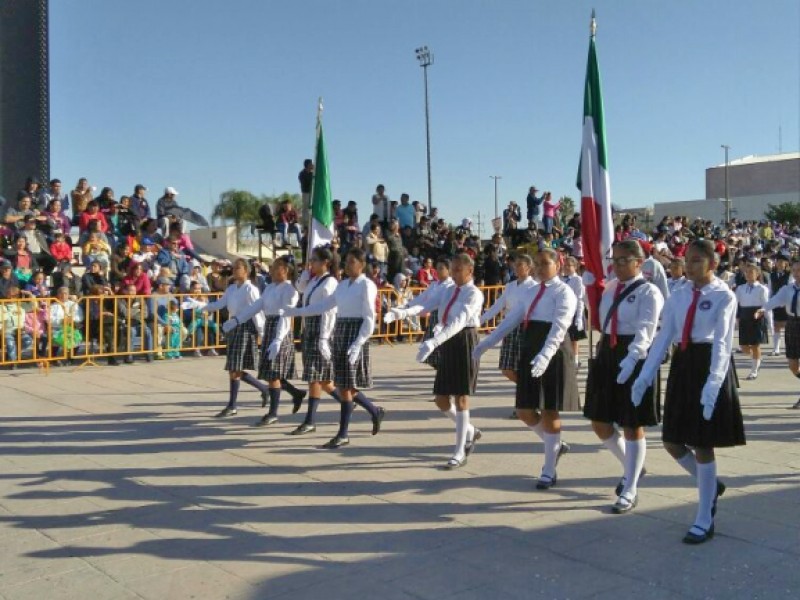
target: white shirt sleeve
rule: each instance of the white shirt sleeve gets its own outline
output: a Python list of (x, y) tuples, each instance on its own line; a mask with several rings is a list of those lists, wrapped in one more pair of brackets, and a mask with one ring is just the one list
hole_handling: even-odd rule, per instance
[(303, 307), (298, 307), (293, 310), (294, 315), (303, 317), (320, 315), (332, 309), (336, 308), (336, 300), (335, 293), (333, 293), (320, 301)]
[(369, 338), (373, 332), (375, 321), (376, 311), (377, 287), (370, 280), (365, 280), (361, 303), (361, 312), (363, 320), (359, 332), (358, 337), (353, 341), (353, 346), (362, 346)]
[[(259, 310), (253, 317), (254, 324), (259, 335), (263, 335), (265, 323), (265, 318), (263, 312)], [(256, 303), (260, 306), (260, 294), (258, 288), (254, 285), (250, 284), (248, 292), (249, 300), (251, 304)]]
[(638, 361), (646, 357), (648, 349), (652, 343), (661, 312), (664, 303), (662, 294), (654, 287), (651, 287), (641, 298), (638, 304), (636, 327), (634, 338), (628, 348), (628, 357)]
[(728, 295), (716, 320), (710, 370), (706, 385), (711, 386), (718, 392), (726, 376), (731, 361), (736, 314), (736, 300), (732, 295)]
[(224, 291), (223, 295), (216, 300), (211, 302), (206, 305), (208, 312), (215, 312), (221, 310), (227, 306), (230, 295), (231, 285)]
[[(299, 295), (296, 289), (290, 285), (285, 285), (281, 291), (281, 303), (284, 308), (290, 308), (295, 306), (299, 298)], [(279, 318), (278, 325), (276, 329), (274, 340), (280, 343), (282, 343), (284, 339), (291, 330), (292, 322), (292, 318), (285, 315)]]
[(561, 291), (559, 300), (555, 304), (556, 307), (551, 327), (546, 340), (538, 355), (550, 361), (555, 354), (564, 339), (575, 313), (577, 302), (574, 292), (567, 286), (563, 285)]

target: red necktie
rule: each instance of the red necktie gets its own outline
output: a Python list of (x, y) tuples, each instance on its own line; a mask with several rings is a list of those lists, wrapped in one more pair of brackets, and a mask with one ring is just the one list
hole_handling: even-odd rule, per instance
[(625, 284), (619, 282), (615, 290), (614, 297), (614, 303), (616, 306), (613, 311), (611, 317), (610, 330), (610, 344), (611, 348), (615, 348), (617, 344), (618, 322), (618, 306), (616, 302), (624, 288)]
[(694, 319), (696, 312), (699, 298), (701, 294), (699, 289), (693, 289), (693, 299), (687, 313), (682, 334), (681, 345), (680, 343), (681, 350), (686, 351), (691, 340), (691, 335)]
[(543, 295), (546, 289), (544, 283), (540, 283), (540, 288), (537, 294), (531, 304), (525, 316), (524, 324), (522, 329), (527, 329), (530, 318), (537, 305), (539, 301)]
[(455, 292), (451, 299), (446, 307), (443, 317), (442, 322), (443, 325), (447, 325), (448, 315), (449, 317), (449, 312), (454, 303), (458, 297), (460, 292), (461, 287), (456, 287)]

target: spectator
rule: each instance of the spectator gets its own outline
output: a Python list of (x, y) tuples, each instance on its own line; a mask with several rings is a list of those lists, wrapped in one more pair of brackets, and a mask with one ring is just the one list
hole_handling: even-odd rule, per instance
[[(47, 234), (49, 242), (53, 240), (57, 232), (61, 232), (68, 238), (72, 226), (71, 221), (62, 208), (62, 203), (60, 199), (56, 198), (50, 200), (45, 211), (40, 214), (47, 219), (39, 224)], [(71, 239), (69, 241), (71, 245)]]
[(104, 214), (109, 212), (112, 203), (116, 203), (115, 196), (113, 189), (109, 187), (103, 187), (99, 196), (93, 200), (97, 203), (100, 210)]
[(308, 222), (308, 217), (311, 207), (311, 195), (314, 177), (314, 165), (312, 159), (304, 159), (303, 168), (298, 175), (298, 179), (300, 186), (302, 204), (301, 208), (304, 222)]
[(560, 210), (560, 201), (552, 201), (551, 191), (544, 194), (543, 205), (543, 228), (545, 233), (552, 233), (555, 219), (555, 214)]
[(126, 243), (116, 247), (111, 256), (111, 260), (109, 274), (109, 281), (116, 290), (123, 280), (128, 274), (130, 265), (132, 262), (131, 253)]
[(27, 249), (35, 258), (38, 265), (49, 275), (58, 262), (50, 255), (48, 242), (44, 234), (36, 228), (36, 222), (33, 217), (26, 216), (24, 222), (24, 226), (18, 235), (24, 237), (27, 242)]
[(25, 218), (29, 217), (35, 219), (41, 219), (39, 211), (32, 208), (32, 201), (30, 196), (25, 195), (18, 198), (16, 208), (8, 208), (5, 217), (5, 223), (10, 226), (13, 230), (18, 230), (23, 227)]
[(78, 220), (78, 227), (81, 234), (81, 239), (80, 243), (85, 243), (89, 230), (89, 224), (93, 221), (98, 221), (98, 231), (105, 234), (109, 231), (108, 223), (104, 214), (100, 210), (99, 205), (95, 200), (91, 200), (86, 206), (86, 210), (82, 212)]
[(158, 199), (156, 207), (156, 215), (159, 227), (161, 228), (162, 234), (166, 236), (169, 229), (169, 224), (177, 218), (172, 211), (179, 206), (176, 199), (179, 193), (174, 187), (169, 186), (165, 188), (163, 196)]
[(35, 256), (28, 250), (27, 243), (27, 239), (23, 234), (18, 234), (15, 239), (13, 250), (6, 251), (6, 255), (13, 266), (16, 277), (22, 284), (27, 283), (32, 275), (33, 271), (38, 269), (39, 265)]
[(187, 336), (187, 331), (182, 324), (178, 301), (174, 298), (169, 300), (165, 317), (166, 324), (164, 328), (165, 356), (168, 359), (182, 359), (180, 351), (182, 340)]
[(377, 213), (373, 213), (370, 217), (369, 221), (365, 225), (361, 232), (363, 238), (367, 238), (371, 232), (374, 224), (381, 225), (380, 217)]
[(9, 290), (11, 287), (15, 287), (19, 288), (20, 283), (13, 271), (13, 264), (8, 260), (0, 257), (0, 299), (4, 299), (9, 297)]
[[(394, 283), (395, 295), (391, 303), (391, 307), (403, 307), (413, 300), (414, 295), (408, 286), (409, 282), (407, 277), (401, 273), (397, 273), (393, 281)], [(411, 316), (407, 316), (402, 319), (407, 329), (413, 332), (417, 332), (421, 330), (418, 316), (415, 315)]]
[(173, 286), (177, 287), (182, 291), (188, 290), (191, 271), (191, 267), (180, 247), (180, 241), (174, 238), (170, 238), (166, 246), (159, 251), (156, 258), (156, 263), (160, 266), (169, 268), (173, 278), (171, 282)]
[(380, 184), (376, 188), (376, 192), (372, 197), (373, 212), (378, 216), (379, 223), (385, 228), (387, 227), (390, 217), (390, 199), (385, 193), (385, 189), (384, 185)]
[(90, 299), (88, 300), (86, 341), (90, 344), (94, 342), (98, 344), (99, 353), (108, 354), (108, 365), (115, 366), (119, 364), (115, 354), (125, 350), (127, 343), (124, 328), (121, 321), (117, 318), (116, 305), (112, 290), (107, 286), (96, 284), (89, 288)]
[(103, 240), (99, 236), (95, 231), (88, 234), (88, 238), (82, 248), (84, 264), (93, 263), (100, 263), (104, 272), (108, 272), (110, 267), (111, 255), (111, 247)]
[(518, 226), (521, 221), (521, 209), (515, 201), (511, 201), (508, 207), (503, 211), (502, 220), (502, 234), (515, 240), (516, 238)]
[(130, 240), (136, 236), (139, 230), (140, 220), (138, 216), (132, 209), (132, 199), (128, 196), (122, 196), (117, 207), (117, 219), (115, 229), (117, 237), (117, 245), (121, 244), (130, 245)]
[(271, 206), (269, 202), (265, 202), (259, 209), (259, 217), (261, 221), (261, 228), (264, 232), (274, 236), (276, 229), (276, 225)]
[(81, 279), (82, 295), (91, 295), (92, 289), (99, 286), (101, 290), (109, 286), (108, 281), (103, 273), (102, 266), (99, 262), (93, 261), (87, 268)]
[[(6, 356), (6, 360), (13, 363), (19, 359), (18, 351), (25, 352), (33, 346), (33, 339), (24, 331), (24, 320), (28, 303), (18, 302), (10, 302), (8, 303), (0, 303), (0, 322), (2, 326)], [(7, 288), (6, 298), (13, 300), (20, 300), (24, 297), (30, 297), (29, 293), (23, 293), (18, 286), (12, 285)], [(16, 365), (9, 365), (9, 368), (14, 369)]]
[(416, 277), (419, 283), (420, 287), (426, 288), (431, 284), (439, 280), (436, 269), (433, 266), (433, 260), (430, 258), (425, 258), (422, 268), (418, 272)]
[(193, 284), (196, 284), (200, 286), (199, 291), (205, 294), (210, 292), (210, 286), (203, 272), (202, 266), (198, 263), (193, 263), (190, 279), (189, 291), (191, 292)]
[(74, 299), (82, 295), (83, 290), (81, 278), (74, 274), (72, 270), (72, 264), (68, 262), (61, 262), (52, 275), (53, 289), (57, 290), (63, 287), (67, 288), (69, 292), (69, 296)]
[(386, 237), (386, 242), (388, 250), (388, 258), (387, 277), (389, 281), (394, 281), (395, 275), (402, 272), (403, 268), (403, 264), (406, 252), (403, 244), (403, 240), (399, 230), (399, 223), (397, 219), (392, 219), (389, 226)]
[(128, 295), (140, 295), (149, 296), (151, 293), (151, 282), (145, 271), (142, 263), (132, 260), (129, 262), (127, 274), (122, 280), (121, 285), (121, 289), (127, 290), (133, 286), (134, 294)]
[(526, 201), (528, 228), (531, 229), (538, 229), (538, 219), (540, 212), (540, 207), (545, 197), (536, 197), (537, 188), (534, 186), (530, 186)]
[(415, 220), (416, 212), (414, 206), (409, 201), (410, 199), (408, 193), (402, 193), (400, 200), (400, 204), (395, 211), (395, 215), (400, 225), (400, 229), (407, 227), (413, 228), (416, 224)]
[(365, 244), (371, 261), (379, 266), (381, 275), (385, 277), (387, 271), (389, 250), (386, 242), (383, 237), (380, 223), (373, 223), (370, 231), (365, 240)]
[[(195, 347), (215, 345), (220, 343), (219, 331), (216, 321), (207, 313), (200, 310), (208, 304), (208, 299), (204, 296), (199, 282), (194, 281), (190, 286), (189, 295), (185, 297), (181, 306), (183, 313), (183, 321), (187, 328), (188, 335), (191, 336), (191, 345)], [(207, 356), (218, 356), (215, 348), (210, 348), (207, 352)], [(201, 351), (197, 348), (194, 353), (196, 357), (201, 355)]]
[(38, 209), (37, 203), (40, 192), (40, 183), (38, 179), (34, 177), (27, 177), (24, 188), (19, 191), (17, 195), (18, 199), (26, 195), (31, 198), (33, 207)]
[[(75, 332), (80, 330), (83, 319), (83, 311), (79, 302), (72, 296), (68, 287), (58, 287), (55, 294), (56, 301), (49, 304), (49, 321), (51, 330), (50, 335), (53, 340), (61, 339), (68, 349), (73, 349), (81, 339)], [(53, 356), (65, 355), (64, 349), (53, 342)]]
[(485, 286), (496, 286), (501, 284), (501, 276), (503, 267), (502, 263), (498, 258), (496, 245), (491, 244), (487, 244), (484, 249), (483, 274), (483, 282)]
[(137, 184), (131, 197), (131, 204), (130, 209), (138, 223), (152, 218), (151, 212), (151, 208), (145, 194), (148, 190), (143, 184)]
[(211, 262), (211, 272), (207, 278), (210, 292), (215, 293), (224, 293), (228, 286), (229, 278), (222, 273), (222, 263), (218, 259)]
[[(135, 284), (131, 283), (123, 286), (117, 299), (117, 308), (119, 317), (123, 320), (126, 330), (126, 337), (130, 342), (127, 349), (130, 353), (133, 348), (133, 336), (139, 337), (142, 342), (142, 348), (146, 351), (145, 358), (147, 362), (152, 362), (153, 339), (152, 332), (149, 324), (150, 314), (148, 303), (139, 293)], [(133, 362), (133, 355), (129, 353), (124, 361), (129, 364)]]
[(52, 201), (57, 200), (59, 201), (62, 209), (64, 211), (68, 210), (70, 205), (69, 195), (62, 191), (62, 182), (58, 179), (52, 179), (48, 188), (40, 192), (37, 199), (36, 206), (39, 210), (43, 210), (50, 205)]
[(404, 262), (405, 271), (411, 275), (415, 276), (422, 266), (422, 260), (419, 254), (419, 247), (415, 245), (412, 245)]
[(289, 245), (290, 235), (295, 234), (298, 244), (301, 236), (300, 228), (297, 222), (298, 215), (289, 200), (286, 199), (280, 202), (278, 212), (276, 217), (277, 225), (277, 229), (282, 238), (282, 243), (284, 246)]
[(46, 284), (44, 271), (38, 270), (33, 273), (29, 282), (25, 285), (24, 290), (31, 293), (31, 295), (38, 298), (50, 296), (50, 291)]
[(96, 188), (90, 187), (87, 178), (80, 178), (77, 183), (75, 188), (71, 193), (73, 216), (72, 221), (73, 225), (79, 225), (80, 216), (86, 211), (88, 205), (93, 199), (93, 193)]

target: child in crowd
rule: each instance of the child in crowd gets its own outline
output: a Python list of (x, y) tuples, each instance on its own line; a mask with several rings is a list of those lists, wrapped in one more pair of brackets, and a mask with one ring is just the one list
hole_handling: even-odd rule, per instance
[(73, 262), (72, 248), (70, 244), (66, 242), (65, 236), (64, 232), (56, 231), (54, 235), (54, 240), (49, 247), (50, 253), (54, 259), (60, 263), (63, 262)]
[(45, 272), (37, 270), (32, 274), (30, 281), (26, 284), (24, 289), (29, 292), (35, 297), (47, 297), (50, 295), (50, 291), (46, 283)]
[(82, 249), (83, 251), (84, 262), (97, 262), (101, 264), (104, 272), (108, 271), (110, 264), (111, 249), (107, 242), (103, 241), (95, 231), (88, 234), (88, 238)]
[(178, 300), (171, 299), (168, 304), (166, 319), (165, 335), (164, 339), (165, 343), (165, 356), (169, 359), (181, 359), (180, 349), (182, 340), (185, 336), (186, 331), (182, 324), (180, 316)]

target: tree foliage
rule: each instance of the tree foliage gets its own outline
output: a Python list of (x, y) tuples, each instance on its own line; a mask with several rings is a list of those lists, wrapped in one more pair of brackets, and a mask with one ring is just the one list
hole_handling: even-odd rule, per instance
[(763, 214), (768, 220), (783, 223), (788, 223), (792, 225), (800, 225), (800, 203), (794, 202), (788, 202), (778, 205), (769, 204), (769, 209)]
[(574, 200), (568, 196), (563, 196), (559, 199), (560, 207), (560, 213), (562, 218), (565, 222), (572, 218), (576, 211)]

